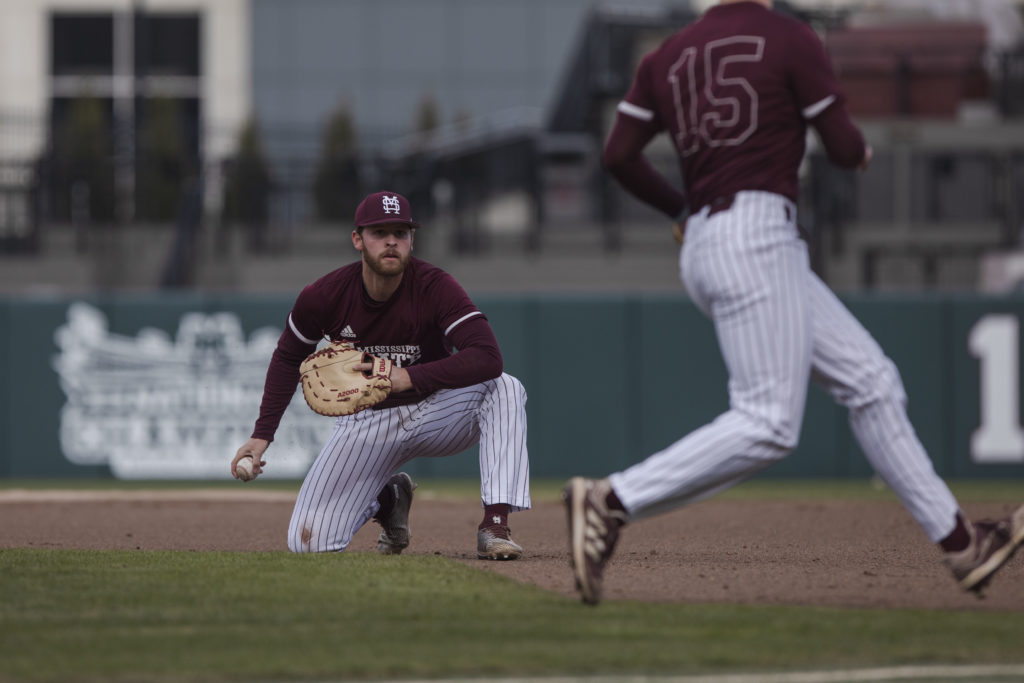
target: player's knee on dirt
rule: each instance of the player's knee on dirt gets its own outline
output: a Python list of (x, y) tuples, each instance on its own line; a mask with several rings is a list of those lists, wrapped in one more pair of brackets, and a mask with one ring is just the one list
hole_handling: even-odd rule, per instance
[(343, 552), (351, 542), (356, 531), (363, 526), (378, 509), (375, 500), (369, 507), (355, 515), (344, 515), (333, 520), (325, 516), (322, 510), (301, 516), (294, 514), (289, 526), (287, 544), (290, 551), (296, 553)]
[(325, 545), (318, 539), (317, 534), (312, 525), (305, 525), (295, 534), (290, 534), (288, 540), (288, 549), (293, 553), (308, 553), (341, 552), (345, 550), (352, 538), (342, 541), (335, 540)]

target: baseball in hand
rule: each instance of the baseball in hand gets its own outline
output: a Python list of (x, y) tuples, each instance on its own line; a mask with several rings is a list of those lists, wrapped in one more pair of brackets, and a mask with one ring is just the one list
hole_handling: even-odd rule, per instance
[(255, 479), (256, 475), (253, 470), (253, 459), (249, 455), (240, 459), (236, 464), (235, 469), (238, 479), (242, 481), (249, 481)]

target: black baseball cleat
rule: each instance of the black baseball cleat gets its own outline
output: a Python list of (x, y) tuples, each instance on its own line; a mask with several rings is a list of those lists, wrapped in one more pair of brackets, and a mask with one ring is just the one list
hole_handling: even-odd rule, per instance
[(1024, 542), (1024, 506), (1021, 506), (1008, 517), (996, 521), (984, 520), (969, 524), (968, 528), (971, 538), (969, 545), (962, 551), (945, 553), (943, 561), (950, 569), (958, 583), (964, 590), (973, 592), (979, 597), (983, 597), (982, 592), (996, 572), (1007, 563), (1016, 551)]
[(382, 528), (378, 541), (377, 552), (384, 555), (399, 554), (410, 544), (409, 514), (414, 491), (418, 485), (412, 481), (410, 476), (403, 471), (392, 476), (386, 485), (390, 488), (395, 500), (391, 510), (382, 515), (378, 512), (374, 519)]
[(613, 553), (619, 534), (619, 530), (627, 521), (626, 513), (608, 508), (606, 501), (612, 487), (607, 479), (595, 480), (574, 476), (563, 491), (563, 499), (567, 508), (570, 564), (574, 572), (575, 582), (584, 603), (594, 605), (600, 603), (604, 570)]

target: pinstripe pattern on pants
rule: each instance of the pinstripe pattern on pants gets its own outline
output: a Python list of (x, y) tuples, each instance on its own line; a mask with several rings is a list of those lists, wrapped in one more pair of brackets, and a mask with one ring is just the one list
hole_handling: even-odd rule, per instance
[(483, 504), (507, 503), (513, 511), (530, 508), (529, 463), (526, 442), (525, 388), (515, 377), (506, 374), (466, 388), (440, 390), (418, 403), (380, 410), (367, 410), (337, 419), (334, 431), (307, 473), (297, 498), (288, 530), (288, 548), (294, 552), (325, 552), (345, 550), (354, 535), (378, 510), (377, 496), (391, 475), (407, 462), (417, 457), (445, 457), (461, 452), (479, 442), (480, 446), (481, 496)]
[(730, 408), (721, 416), (639, 463), (609, 477), (615, 491), (633, 519), (655, 515), (710, 496), (741, 481), (788, 454), (796, 446), (802, 422), (809, 378), (823, 385), (839, 403), (850, 409), (850, 424), (868, 460), (934, 542), (951, 532), (958, 506), (948, 488), (936, 474), (906, 415), (904, 390), (897, 369), (866, 330), (809, 267), (808, 252), (795, 223), (796, 209), (789, 200), (769, 192), (738, 192), (732, 208), (709, 215), (706, 207), (689, 219), (680, 259), (681, 277), (696, 305), (712, 319), (729, 377)]
[(946, 485), (938, 476), (906, 413), (906, 394), (897, 368), (871, 336), (821, 280), (811, 272), (809, 279), (809, 297), (815, 312), (815, 344), (812, 377), (840, 404), (849, 409), (849, 421), (853, 432), (871, 466), (894, 492), (933, 542), (938, 542), (952, 531), (958, 504)]

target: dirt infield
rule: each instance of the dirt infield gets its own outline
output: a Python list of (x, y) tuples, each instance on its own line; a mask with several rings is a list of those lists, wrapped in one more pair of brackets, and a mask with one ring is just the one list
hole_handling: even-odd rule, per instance
[[(973, 610), (1024, 611), (1024, 557), (1018, 556), (1001, 573), (983, 601), (959, 591), (940, 562), (938, 553), (903, 509), (897, 503), (845, 501), (788, 502), (711, 500), (627, 527), (606, 576), (605, 599), (659, 602), (777, 604)], [(0, 491), (0, 547), (167, 550), (283, 551), (294, 493), (228, 494), (224, 491), (172, 492), (38, 492)], [(526, 549), (526, 556), (517, 562), (486, 562), (475, 558), (475, 531), (480, 509), (471, 503), (420, 498), (414, 502), (411, 521), (413, 540), (406, 554), (438, 554), (564, 595), (575, 595), (567, 564), (565, 517), (561, 504), (541, 501), (533, 510), (512, 515), (513, 535)], [(371, 522), (356, 535), (350, 551), (372, 552), (379, 528)], [(1006, 515), (1010, 505), (966, 505), (968, 513), (976, 517)]]

